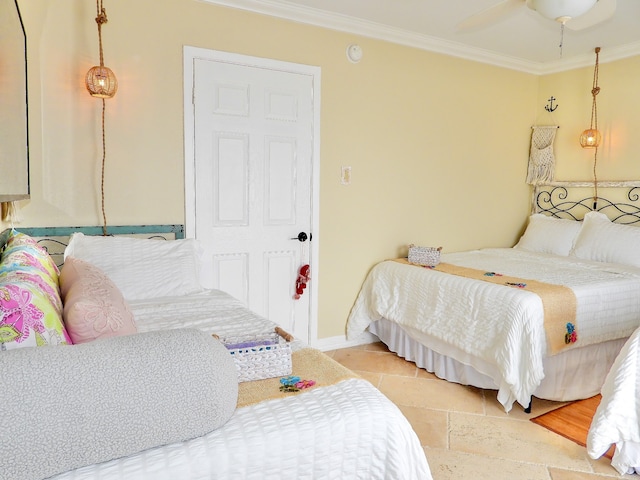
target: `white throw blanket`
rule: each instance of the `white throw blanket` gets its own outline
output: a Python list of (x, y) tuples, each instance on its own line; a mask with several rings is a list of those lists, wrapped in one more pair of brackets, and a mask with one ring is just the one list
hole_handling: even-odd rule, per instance
[[(498, 399), (508, 412), (515, 400), (526, 407), (534, 391), (544, 377), (543, 358), (548, 353), (543, 325), (543, 305), (537, 294), (519, 289), (466, 278), (386, 260), (375, 266), (366, 279), (350, 315), (347, 326), (347, 337), (352, 339), (364, 332), (370, 323), (383, 318), (425, 333), (497, 368), (501, 378), (493, 378), (499, 388)], [(570, 287), (576, 295), (577, 307), (578, 341), (573, 348), (629, 336), (640, 321), (640, 270), (618, 265), (579, 261), (574, 258), (528, 252), (516, 249), (485, 249), (476, 251), (442, 255), (442, 262)]]
[(599, 458), (604, 455), (612, 444), (616, 445), (615, 452), (612, 461), (612, 465), (620, 474), (631, 473), (640, 473), (640, 327), (634, 333), (624, 345), (606, 379), (602, 389), (602, 399), (592, 421), (587, 440), (587, 447), (589, 455), (595, 459)]

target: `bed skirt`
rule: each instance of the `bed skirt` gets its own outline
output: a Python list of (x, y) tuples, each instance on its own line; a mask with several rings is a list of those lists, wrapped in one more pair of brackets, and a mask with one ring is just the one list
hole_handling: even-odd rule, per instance
[[(369, 331), (377, 336), (392, 351), (441, 378), (451, 382), (474, 386), (478, 388), (498, 390), (499, 372), (495, 367), (452, 346), (445, 344), (430, 336), (410, 328), (383, 319), (370, 324)], [(545, 377), (534, 393), (535, 397), (555, 401), (571, 401), (590, 397), (599, 393), (607, 374), (627, 338), (567, 350), (543, 360)]]

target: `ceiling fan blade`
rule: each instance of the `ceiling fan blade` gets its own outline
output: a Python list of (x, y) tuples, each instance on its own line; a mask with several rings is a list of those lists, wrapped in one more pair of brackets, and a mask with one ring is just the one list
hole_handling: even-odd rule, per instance
[(468, 17), (457, 24), (456, 29), (458, 31), (470, 30), (486, 26), (501, 19), (526, 4), (526, 0), (502, 0), (501, 2), (484, 10), (478, 12)]
[(598, 0), (598, 2), (588, 11), (584, 14), (570, 20), (566, 22), (566, 27), (576, 31), (586, 29), (602, 22), (612, 17), (616, 10), (616, 0)]

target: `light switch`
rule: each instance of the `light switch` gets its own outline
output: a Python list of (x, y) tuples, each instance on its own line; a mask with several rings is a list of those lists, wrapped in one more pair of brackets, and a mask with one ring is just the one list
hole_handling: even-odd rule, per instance
[(342, 166), (341, 169), (341, 183), (344, 185), (350, 185), (351, 181), (351, 172), (352, 174), (351, 166)]

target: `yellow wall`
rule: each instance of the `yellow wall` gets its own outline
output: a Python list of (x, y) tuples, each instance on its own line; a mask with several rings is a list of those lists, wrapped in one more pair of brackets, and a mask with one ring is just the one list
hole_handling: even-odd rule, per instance
[[(637, 146), (633, 144), (634, 132), (640, 130), (640, 93), (637, 85), (640, 74), (640, 56), (612, 62), (606, 62), (608, 52), (604, 48), (600, 53), (600, 63), (598, 81), (601, 90), (597, 97), (598, 126), (603, 135), (603, 144), (598, 150), (596, 175), (601, 181), (640, 180), (640, 163), (638, 159)], [(544, 121), (560, 125), (556, 141), (556, 179), (561, 180), (593, 180), (593, 170), (594, 150), (580, 148), (578, 138), (581, 132), (590, 126), (592, 99), (591, 93), (594, 75), (594, 66), (541, 77), (537, 103), (542, 106), (552, 94), (557, 99), (558, 109), (552, 114), (539, 115)], [(595, 63), (595, 52), (593, 58)]]
[[(408, 243), (443, 246), (445, 251), (513, 245), (526, 222), (530, 189), (525, 183), (531, 124), (549, 122), (543, 106), (552, 94), (561, 106), (553, 116), (561, 124), (558, 172), (567, 177), (577, 175), (589, 180), (589, 169), (579, 160), (585, 154), (570, 143), (589, 120), (591, 69), (541, 77), (356, 36), (216, 6), (193, 0), (106, 0), (109, 23), (103, 29), (105, 61), (116, 73), (121, 84), (117, 96), (107, 102), (107, 131), (106, 210), (109, 224), (184, 223), (182, 46), (188, 45), (319, 66), (322, 70), (320, 202), (319, 339), (341, 335), (350, 309), (366, 272), (379, 260), (399, 255)], [(99, 130), (100, 102), (89, 97), (83, 86), (83, 74), (98, 61), (94, 3), (86, 0), (19, 0), (29, 41), (29, 57), (32, 199), (22, 203), (23, 226), (94, 225), (101, 224), (99, 189), (101, 156)], [(626, 92), (616, 91), (616, 81), (632, 87), (627, 70), (640, 71), (638, 58), (601, 67), (601, 118), (610, 117), (608, 128), (618, 145), (602, 155), (616, 157), (625, 152), (613, 171), (602, 171), (619, 178), (640, 175), (629, 166), (631, 125), (622, 105), (628, 105)], [(365, 54), (360, 64), (349, 64), (344, 53), (348, 43), (360, 43)], [(352, 185), (340, 185), (340, 165), (352, 165)]]

